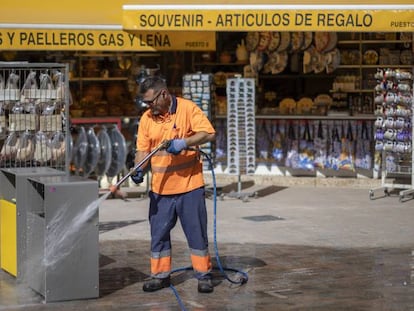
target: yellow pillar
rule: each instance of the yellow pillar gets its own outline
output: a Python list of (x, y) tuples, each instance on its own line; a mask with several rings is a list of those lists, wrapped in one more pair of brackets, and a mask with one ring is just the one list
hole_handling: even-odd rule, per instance
[(16, 204), (10, 202), (2, 199), (0, 201), (0, 264), (1, 268), (14, 276), (17, 276), (17, 215)]

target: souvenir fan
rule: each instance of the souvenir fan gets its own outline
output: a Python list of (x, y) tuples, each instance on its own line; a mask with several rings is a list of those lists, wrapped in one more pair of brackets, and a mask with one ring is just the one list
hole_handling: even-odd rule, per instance
[(291, 39), (290, 52), (294, 53), (295, 52), (299, 51), (302, 47), (304, 42), (304, 33), (302, 32), (292, 32), (291, 35)]
[(280, 32), (280, 42), (279, 46), (276, 50), (277, 52), (281, 52), (285, 51), (290, 47), (291, 43), (291, 36), (290, 32)]
[(322, 124), (322, 121), (319, 120), (318, 125), (316, 130), (316, 134), (314, 138), (314, 148), (315, 152), (314, 157), (314, 167), (323, 169), (325, 167), (327, 159), (327, 128), (326, 124)]
[(40, 131), (38, 131), (35, 135), (35, 146), (34, 157), (33, 157), (35, 161), (40, 163), (43, 164), (49, 161), (52, 157), (51, 142), (50, 140), (44, 132)]
[(314, 68), (314, 65), (315, 55), (317, 52), (314, 46), (310, 44), (309, 48), (304, 51), (303, 58), (303, 71), (305, 74), (308, 73), (312, 72)]
[(288, 54), (285, 50), (284, 52), (275, 52), (268, 54), (268, 59), (266, 63), (263, 68), (263, 73), (267, 73), (276, 74), (280, 73), (284, 71), (287, 65), (288, 61)]
[(109, 177), (113, 177), (119, 174), (124, 167), (127, 155), (127, 151), (125, 139), (122, 134), (115, 125), (108, 133), (111, 140), (112, 150), (112, 158), (110, 166), (106, 174)]
[(371, 146), (371, 140), (369, 136), (369, 132), (368, 127), (365, 121), (357, 124), (358, 139), (356, 140), (355, 161), (355, 167), (363, 169), (371, 169), (372, 165)]
[(311, 32), (304, 32), (303, 45), (302, 43), (301, 50), (303, 51), (310, 47), (313, 41), (313, 33)]
[(339, 169), (346, 170), (354, 171), (355, 170), (354, 163), (354, 156), (355, 152), (354, 141), (354, 136), (352, 127), (350, 122), (348, 122), (348, 127), (346, 133), (346, 135), (344, 130), (342, 130), (341, 147), (341, 151), (338, 166), (339, 164)]
[(112, 152), (112, 146), (110, 137), (105, 126), (102, 126), (97, 135), (100, 147), (99, 158), (95, 168), (95, 173), (99, 176), (104, 176), (108, 170), (111, 164)]
[(271, 36), (269, 44), (267, 49), (270, 53), (271, 52), (275, 51), (279, 47), (281, 40), (281, 33), (279, 32), (271, 32)]
[(267, 50), (271, 39), (271, 33), (269, 32), (259, 32), (259, 40), (256, 49), (259, 51), (263, 51)]
[(324, 53), (332, 51), (336, 46), (337, 45), (338, 37), (336, 32), (329, 32), (329, 40), (327, 45), (322, 52)]
[(295, 127), (293, 123), (288, 124), (287, 141), (286, 139), (287, 150), (285, 162), (285, 166), (288, 167), (296, 169), (300, 167), (299, 162), (299, 155), (298, 151), (299, 147), (299, 142), (296, 138)]
[(94, 171), (97, 164), (99, 160), (101, 151), (99, 142), (98, 138), (95, 133), (93, 127), (90, 127), (86, 133), (87, 139), (88, 144), (87, 153), (85, 164), (83, 170), (83, 176), (87, 177)]
[(81, 127), (78, 128), (78, 131), (74, 146), (74, 150), (73, 161), (75, 168), (76, 173), (78, 173), (82, 170), (83, 170), (87, 156), (88, 145), (88, 141), (85, 129), (82, 125)]
[(325, 56), (326, 60), (326, 71), (328, 74), (333, 72), (337, 69), (340, 64), (340, 57), (341, 55), (339, 49), (335, 49), (327, 53), (326, 54)]
[(329, 32), (316, 32), (314, 36), (314, 42), (315, 48), (318, 52), (322, 52), (325, 50), (329, 43), (330, 35), (329, 37)]
[(257, 134), (257, 149), (259, 152), (259, 157), (263, 159), (268, 159), (269, 155), (269, 144), (270, 146), (269, 138), (269, 134), (267, 130), (267, 126), (268, 120), (260, 120), (257, 124), (257, 130), (256, 128)]
[(315, 47), (318, 52), (322, 53), (330, 51), (335, 48), (335, 47), (337, 43), (337, 36), (336, 32), (316, 32), (314, 35), (314, 41)]
[(313, 165), (314, 159), (314, 152), (312, 136), (311, 130), (308, 122), (305, 122), (304, 126), (301, 125), (299, 128), (300, 133), (299, 133), (301, 138), (299, 142), (299, 159), (298, 168), (306, 170), (313, 171), (315, 166)]
[(253, 52), (256, 48), (259, 42), (259, 33), (257, 32), (248, 32), (246, 38), (246, 48), (249, 52)]
[(35, 147), (34, 148), (34, 143), (32, 139), (31, 135), (29, 131), (25, 131), (19, 138), (18, 140), (19, 140), (17, 147), (16, 158), (15, 156), (16, 161), (25, 162), (31, 160), (32, 160)]
[(331, 129), (330, 128), (331, 137), (329, 143), (329, 147), (326, 164), (326, 168), (332, 169), (335, 170), (339, 170), (339, 160), (341, 153), (341, 143), (338, 126), (334, 123)]
[(315, 51), (313, 55), (312, 56), (312, 68), (315, 74), (316, 73), (320, 73), (324, 71), (326, 67), (326, 59), (325, 54), (321, 53), (322, 52)]
[(216, 144), (216, 158), (219, 159), (225, 157), (226, 154), (227, 144), (226, 128), (225, 120), (217, 120), (217, 126), (216, 124), (217, 129)]
[(250, 53), (249, 62), (250, 60), (250, 66), (252, 73), (257, 74), (263, 68), (264, 60), (264, 54), (263, 52), (255, 51)]
[(272, 156), (275, 160), (279, 162), (283, 160), (284, 156), (285, 146), (285, 128), (280, 123), (280, 121), (276, 121), (272, 123), (271, 131), (273, 140), (272, 141)]

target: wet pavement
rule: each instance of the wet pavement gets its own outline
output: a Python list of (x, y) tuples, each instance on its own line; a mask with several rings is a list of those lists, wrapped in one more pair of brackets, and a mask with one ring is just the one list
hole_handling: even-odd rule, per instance
[[(158, 310), (399, 310), (414, 310), (414, 201), (399, 202), (398, 197), (393, 195), (375, 200), (369, 200), (368, 189), (301, 187), (281, 187), (245, 202), (230, 196), (217, 201), (217, 243), (220, 262), (226, 267), (247, 272), (249, 279), (245, 285), (232, 284), (218, 269), (214, 271), (214, 294), (201, 294), (197, 292), (197, 283), (189, 270), (178, 271), (172, 275), (173, 288), (168, 288), (152, 293), (142, 292), (142, 285), (149, 272), (149, 229), (147, 221), (147, 198), (111, 199), (104, 202), (100, 208), (100, 285), (100, 298), (94, 299), (48, 303), (43, 303), (42, 297), (3, 271), (0, 271), (0, 310)], [(173, 268), (185, 268), (190, 264), (189, 253), (180, 224), (173, 231)], [(212, 199), (208, 201), (211, 252), (214, 257), (214, 207)], [(235, 281), (240, 280), (241, 274), (226, 270), (226, 276)], [(214, 267), (218, 266), (216, 258), (213, 259)]]

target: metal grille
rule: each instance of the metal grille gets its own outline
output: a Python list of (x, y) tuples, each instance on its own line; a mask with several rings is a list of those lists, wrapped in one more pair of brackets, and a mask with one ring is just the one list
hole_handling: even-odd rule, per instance
[(71, 142), (68, 127), (68, 112), (70, 95), (68, 81), (68, 65), (64, 64), (48, 63), (9, 62), (0, 62), (0, 167), (50, 167), (62, 170), (68, 171), (68, 167)]

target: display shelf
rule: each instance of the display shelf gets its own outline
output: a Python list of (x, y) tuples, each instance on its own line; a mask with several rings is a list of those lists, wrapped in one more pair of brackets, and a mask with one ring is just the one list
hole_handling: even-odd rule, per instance
[(197, 67), (202, 66), (218, 66), (229, 67), (233, 67), (237, 66), (239, 67), (243, 67), (249, 64), (247, 63), (229, 62), (230, 63), (214, 62), (196, 62), (192, 64)]
[[(137, 70), (137, 65), (142, 59), (149, 60), (159, 63), (160, 53), (133, 53), (124, 52), (120, 53), (116, 52), (97, 53), (93, 52), (76, 52), (70, 58), (68, 62), (72, 64), (70, 67), (70, 84), (74, 103), (80, 103), (83, 98), (87, 95), (88, 87), (95, 86), (94, 92), (97, 92), (98, 87), (105, 97), (108, 90), (107, 86), (112, 86), (112, 84), (117, 84), (117, 87), (124, 86), (122, 97), (125, 99), (126, 95), (133, 101), (132, 86), (136, 84), (134, 79), (133, 72)], [(92, 102), (103, 102), (102, 98), (94, 98), (92, 93)]]
[(69, 82), (93, 81), (100, 82), (119, 81), (127, 81), (128, 79), (128, 77), (105, 77), (107, 78), (99, 77), (73, 77), (75, 78), (71, 78)]
[(331, 90), (328, 92), (333, 93), (373, 93), (373, 90), (371, 89), (363, 89), (347, 90), (343, 90), (337, 89), (339, 90)]
[(376, 190), (383, 190), (385, 196), (389, 196), (391, 190), (400, 189), (399, 196), (400, 201), (414, 198), (414, 165), (413, 160), (414, 156), (413, 141), (414, 132), (413, 123), (413, 75), (412, 70), (406, 71), (387, 71), (379, 69), (376, 75), (378, 83), (375, 89), (378, 100), (376, 101), (377, 109), (377, 118), (375, 122), (375, 148), (377, 155), (377, 170), (381, 170), (381, 187), (370, 190), (369, 195), (370, 199), (374, 199)]
[(385, 44), (383, 43), (392, 44), (410, 44), (413, 42), (410, 40), (385, 40), (387, 39), (379, 40), (363, 40), (356, 39), (354, 40), (340, 40), (336, 43), (339, 45), (346, 45), (365, 44)]
[[(355, 77), (355, 90), (341, 91), (340, 92), (352, 94), (357, 93), (361, 94), (361, 99), (372, 90), (376, 83), (374, 76), (375, 72), (378, 67), (384, 68), (412, 70), (414, 62), (412, 52), (413, 36), (404, 36), (400, 33), (390, 33), (386, 34), (376, 33), (360, 33), (356, 34), (342, 33), (338, 33), (337, 47), (341, 50), (341, 63), (336, 70), (336, 75), (345, 75)], [(404, 58), (402, 53), (407, 53)], [(370, 52), (373, 54), (366, 54)]]
[(88, 118), (84, 117), (86, 118), (71, 118), (71, 123), (74, 124), (110, 124), (112, 123), (117, 125), (118, 129), (121, 129), (121, 119), (124, 117), (92, 117)]
[(332, 74), (323, 74), (325, 73), (317, 74), (304, 74), (292, 73), (290, 74), (278, 74), (274, 75), (268, 74), (261, 74), (259, 75), (259, 79), (270, 79), (274, 80), (279, 79), (316, 79), (325, 78), (330, 79), (336, 77)]
[(394, 68), (409, 69), (413, 67), (413, 65), (407, 65), (389, 64), (384, 64), (378, 65), (380, 64), (370, 65), (361, 64), (359, 65), (339, 65), (337, 69), (377, 69), (379, 65), (380, 66), (386, 68)]
[[(348, 116), (350, 115), (338, 116), (333, 116), (311, 115), (256, 115), (255, 118), (257, 120), (273, 120), (271, 119), (278, 120), (374, 120), (377, 118), (373, 115), (360, 114), (362, 115)], [(215, 118), (218, 119), (227, 119), (227, 115), (216, 115)]]

